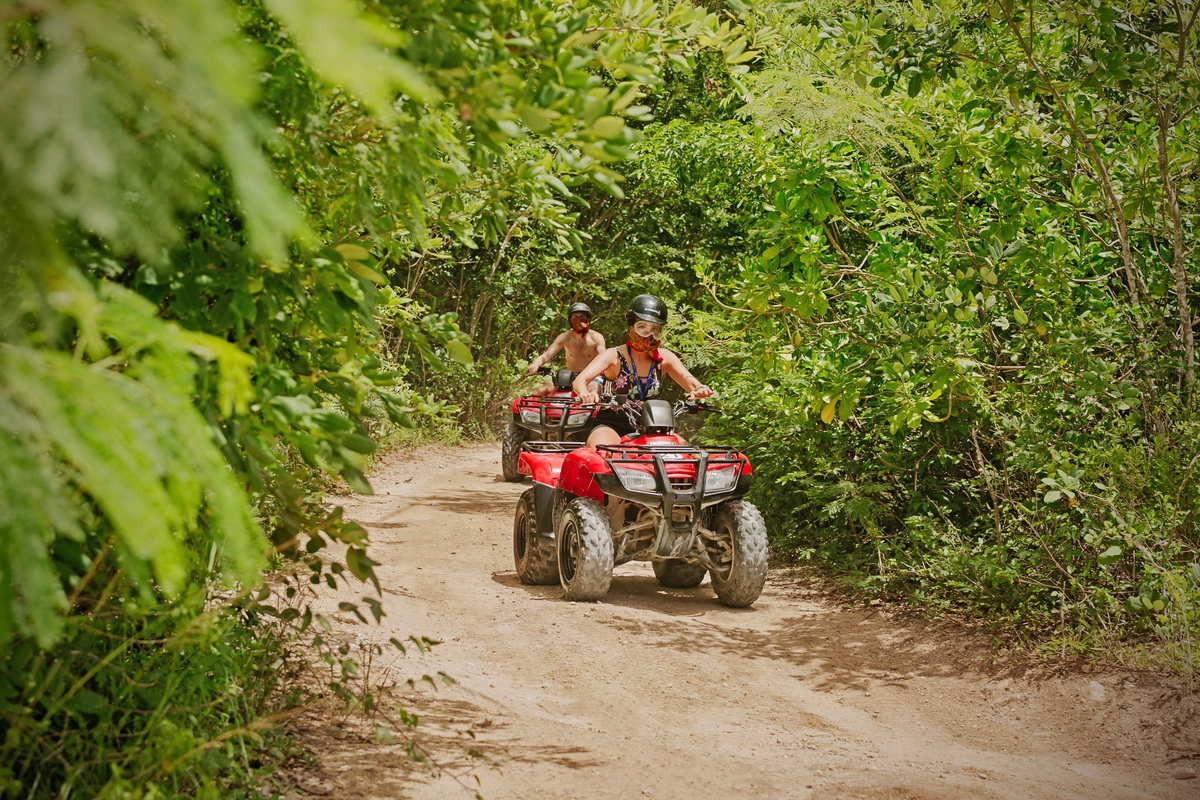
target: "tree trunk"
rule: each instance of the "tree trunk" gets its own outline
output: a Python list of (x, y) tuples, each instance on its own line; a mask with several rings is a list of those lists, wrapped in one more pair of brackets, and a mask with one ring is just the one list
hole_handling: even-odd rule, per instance
[(1174, 268), (1175, 288), (1182, 341), (1182, 363), (1185, 379), (1185, 392), (1190, 398), (1195, 378), (1194, 337), (1188, 295), (1188, 279), (1186, 270), (1181, 216), (1179, 208), (1177, 192), (1170, 173), (1168, 146), (1168, 111), (1156, 100), (1156, 107), (1158, 128), (1157, 147), (1158, 163), (1167, 214), (1170, 221)]

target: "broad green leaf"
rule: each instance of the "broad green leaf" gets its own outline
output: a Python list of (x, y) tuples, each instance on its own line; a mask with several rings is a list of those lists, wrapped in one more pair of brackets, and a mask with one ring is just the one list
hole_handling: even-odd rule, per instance
[(371, 282), (378, 285), (385, 285), (389, 284), (388, 278), (376, 270), (359, 261), (346, 261), (346, 267), (350, 272)]
[(838, 400), (837, 407), (838, 418), (842, 421), (848, 421), (852, 416), (858, 402), (858, 398), (850, 395), (844, 395)]
[(530, 130), (539, 133), (543, 133), (549, 130), (552, 125), (552, 121), (557, 114), (549, 109), (545, 109), (529, 106), (523, 106), (520, 111), (521, 120)]
[(346, 563), (347, 567), (355, 577), (364, 582), (372, 582), (378, 592), (380, 587), (373, 568), (379, 564), (368, 557), (365, 551), (356, 547), (350, 547), (346, 553)]
[(469, 347), (464, 343), (457, 339), (451, 339), (446, 341), (445, 345), (451, 358), (460, 364), (467, 365), (474, 363), (473, 357)]
[(625, 129), (624, 120), (616, 116), (602, 116), (595, 121), (592, 125), (592, 130), (597, 137), (603, 139), (611, 139), (617, 137)]
[(343, 243), (336, 246), (336, 251), (341, 254), (343, 258), (349, 261), (365, 261), (371, 258), (370, 252), (365, 248), (360, 245), (349, 243)]
[(382, 20), (362, 12), (350, 0), (265, 0), (267, 7), (282, 19), (307, 56), (331, 84), (344, 86), (367, 103), (376, 112), (390, 117), (394, 90), (399, 89), (420, 102), (436, 102), (442, 95), (413, 66), (388, 51), (404, 41), (401, 32), (383, 24)]
[(377, 449), (378, 446), (375, 441), (366, 436), (351, 433), (342, 436), (341, 441), (344, 446), (359, 453), (370, 453)]

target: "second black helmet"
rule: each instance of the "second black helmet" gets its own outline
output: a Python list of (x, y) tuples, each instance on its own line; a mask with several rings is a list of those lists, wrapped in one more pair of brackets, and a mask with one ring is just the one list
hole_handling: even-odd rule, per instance
[(647, 293), (636, 297), (632, 300), (626, 314), (626, 321), (628, 325), (634, 325), (640, 320), (666, 326), (668, 315), (666, 304), (658, 297)]
[(579, 313), (583, 313), (587, 314), (589, 318), (592, 316), (592, 312), (590, 308), (586, 303), (578, 302), (570, 306), (567, 312), (568, 320), (572, 314)]

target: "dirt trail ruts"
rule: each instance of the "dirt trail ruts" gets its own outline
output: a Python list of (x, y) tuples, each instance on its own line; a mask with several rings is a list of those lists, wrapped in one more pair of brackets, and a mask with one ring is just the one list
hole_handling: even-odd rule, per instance
[[(458, 448), (430, 447), (386, 455), (372, 473), (377, 496), (343, 498), (348, 515), (369, 529), (387, 615), (380, 626), (355, 624), (350, 615), (335, 613), (335, 635), (353, 644), (419, 634), (444, 641), (430, 653), (371, 665), (375, 673), (401, 685), (391, 701), (421, 716), (414, 738), (441, 768), (435, 771), (412, 762), (399, 738), (393, 745), (377, 741), (370, 726), (313, 710), (298, 718), (293, 729), (318, 761), (290, 773), (293, 797), (437, 799), (467, 797), (477, 790), (486, 800), (675, 798), (1006, 798), (1200, 798), (1200, 744), (1194, 698), (1165, 681), (1119, 672), (1056, 674), (996, 658), (986, 637), (950, 622), (926, 621), (882, 608), (848, 608), (831, 600), (798, 571), (773, 570), (762, 598), (750, 609), (730, 610), (717, 602), (707, 582), (692, 590), (663, 589), (646, 563), (618, 566), (609, 596), (601, 603), (566, 603), (558, 587), (523, 587), (512, 572), (512, 513), (523, 486), (499, 478), (498, 446), (472, 445)], [(410, 690), (403, 681), (442, 670), (458, 680), (455, 686)], [(322, 601), (327, 609), (365, 594), (360, 584)]]

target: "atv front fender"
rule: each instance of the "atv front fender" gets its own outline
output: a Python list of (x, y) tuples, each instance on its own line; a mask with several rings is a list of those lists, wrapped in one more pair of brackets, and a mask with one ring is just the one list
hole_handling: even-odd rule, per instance
[(605, 496), (595, 479), (594, 474), (611, 474), (611, 469), (607, 461), (594, 448), (584, 447), (572, 451), (563, 461), (557, 484), (557, 488), (570, 495), (591, 498), (603, 504)]

